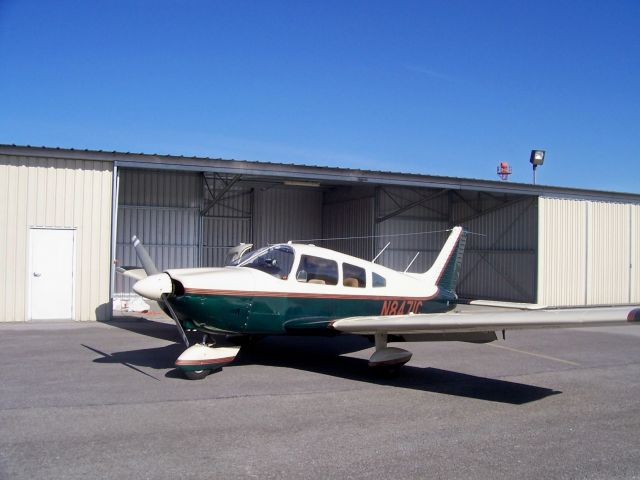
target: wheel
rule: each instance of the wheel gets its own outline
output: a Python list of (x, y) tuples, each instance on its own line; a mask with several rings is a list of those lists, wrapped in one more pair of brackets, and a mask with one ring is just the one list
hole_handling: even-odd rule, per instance
[(191, 371), (183, 371), (183, 373), (187, 379), (194, 380), (199, 380), (203, 379), (208, 376), (211, 372), (211, 370), (195, 370)]

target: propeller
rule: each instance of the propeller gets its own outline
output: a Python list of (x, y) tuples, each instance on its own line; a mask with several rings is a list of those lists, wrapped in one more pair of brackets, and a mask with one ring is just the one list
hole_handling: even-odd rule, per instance
[(131, 239), (137, 256), (142, 264), (144, 270), (148, 276), (160, 273), (155, 264), (142, 244), (139, 238), (135, 234)]
[(160, 308), (169, 316), (173, 319), (180, 335), (186, 346), (190, 346), (187, 336), (175, 312), (167, 300), (167, 297), (172, 290), (171, 279), (167, 273), (160, 272), (146, 250), (139, 238), (134, 235), (131, 239), (137, 256), (140, 261), (147, 276), (139, 280), (133, 287), (134, 291), (144, 297), (156, 300)]

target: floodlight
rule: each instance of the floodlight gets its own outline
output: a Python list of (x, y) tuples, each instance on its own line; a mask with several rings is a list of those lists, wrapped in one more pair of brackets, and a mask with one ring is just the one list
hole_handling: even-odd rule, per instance
[(543, 165), (544, 162), (545, 152), (544, 150), (532, 150), (531, 152), (530, 161), (534, 166), (534, 168), (538, 165)]
[(536, 170), (539, 165), (543, 165), (544, 161), (545, 154), (545, 150), (532, 150), (530, 157), (530, 162), (533, 168), (533, 184), (536, 184)]

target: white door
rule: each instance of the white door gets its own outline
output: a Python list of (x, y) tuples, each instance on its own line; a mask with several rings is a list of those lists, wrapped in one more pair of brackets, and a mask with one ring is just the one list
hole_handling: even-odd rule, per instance
[(64, 229), (31, 228), (30, 233), (30, 319), (35, 320), (60, 319), (73, 319), (74, 283), (74, 254), (75, 230)]

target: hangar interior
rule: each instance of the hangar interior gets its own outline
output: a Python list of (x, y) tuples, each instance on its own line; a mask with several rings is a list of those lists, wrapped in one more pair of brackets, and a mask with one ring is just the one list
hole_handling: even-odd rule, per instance
[[(426, 188), (380, 185), (355, 185), (306, 181), (248, 175), (121, 168), (119, 172), (116, 259), (121, 265), (133, 265), (137, 263), (131, 243), (132, 234), (141, 239), (160, 268), (181, 268), (223, 265), (227, 249), (240, 243), (252, 243), (256, 247), (290, 240), (316, 244), (366, 259), (372, 259), (384, 249), (377, 262), (388, 267), (404, 270), (418, 254), (408, 271), (421, 272), (429, 268), (446, 239), (448, 228), (463, 223), (472, 233), (468, 238), (463, 271), (459, 284), (459, 294), (464, 297), (497, 299), (522, 302), (536, 302), (537, 196), (442, 188)], [(117, 276), (115, 295), (131, 296), (131, 281)]]

